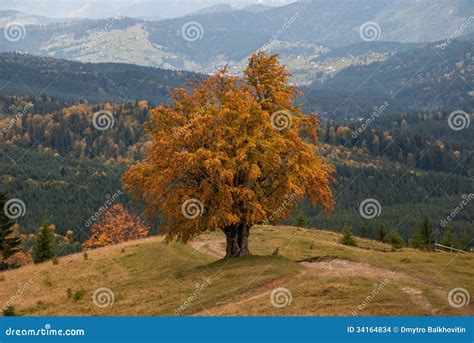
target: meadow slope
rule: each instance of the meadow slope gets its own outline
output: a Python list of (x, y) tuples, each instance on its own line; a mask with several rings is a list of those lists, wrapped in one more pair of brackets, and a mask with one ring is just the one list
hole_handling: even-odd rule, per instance
[[(167, 245), (160, 236), (90, 251), (86, 259), (80, 254), (63, 257), (56, 266), (50, 262), (1, 273), (0, 278), (0, 304), (12, 303), (17, 315), (74, 315), (212, 315), (330, 315), (341, 316), (362, 315), (474, 315), (474, 303), (456, 309), (448, 304), (448, 292), (461, 286), (474, 295), (474, 254), (429, 253), (408, 249), (393, 252), (390, 246), (379, 242), (357, 238), (359, 247), (350, 247), (339, 244), (340, 235), (325, 231), (276, 226), (256, 226), (251, 231), (250, 249), (254, 256), (230, 260), (221, 260), (225, 246), (223, 235), (217, 232), (203, 235), (187, 245), (174, 242)], [(108, 306), (99, 307), (94, 304), (93, 295), (98, 288), (108, 288), (113, 294), (114, 302)], [(283, 288), (288, 290), (275, 297), (271, 300), (272, 290)], [(286, 303), (281, 308), (275, 306), (280, 300)]]

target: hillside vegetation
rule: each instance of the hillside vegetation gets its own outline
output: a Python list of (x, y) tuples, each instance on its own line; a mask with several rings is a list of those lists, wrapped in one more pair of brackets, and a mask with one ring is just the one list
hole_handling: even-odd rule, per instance
[(129, 99), (149, 99), (154, 103), (166, 102), (170, 89), (184, 86), (191, 80), (197, 79), (199, 75), (194, 73), (182, 71), (173, 71), (120, 63), (105, 63), (91, 64), (16, 53), (2, 53), (0, 57), (0, 80), (5, 86), (0, 89), (0, 95), (27, 95), (31, 96), (48, 94), (54, 98), (71, 100), (78, 102), (125, 101)]
[[(448, 291), (461, 286), (474, 295), (474, 258), (473, 254), (427, 253), (409, 249), (392, 252), (390, 246), (382, 243), (357, 238), (359, 247), (350, 247), (339, 244), (340, 235), (330, 232), (289, 227), (259, 226), (253, 228), (250, 238), (250, 248), (254, 256), (229, 260), (220, 260), (224, 253), (225, 244), (222, 233), (205, 234), (187, 246), (177, 243), (166, 244), (160, 236), (90, 251), (86, 259), (81, 254), (71, 255), (60, 259), (56, 266), (49, 263), (28, 266), (2, 273), (0, 280), (0, 303), (4, 304), (22, 289), (13, 304), (17, 315), (133, 315), (335, 315), (339, 316), (362, 315), (474, 315), (474, 303), (457, 309), (448, 305)], [(110, 306), (102, 307), (95, 306), (92, 299), (95, 290), (103, 287), (111, 289), (115, 300)], [(284, 287), (291, 293), (292, 302), (281, 308), (273, 306), (271, 300), (272, 290)], [(362, 305), (375, 289), (379, 290), (366, 304)]]

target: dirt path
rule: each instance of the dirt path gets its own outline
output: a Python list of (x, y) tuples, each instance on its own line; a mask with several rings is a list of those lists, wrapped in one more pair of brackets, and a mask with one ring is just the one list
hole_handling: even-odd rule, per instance
[(189, 245), (193, 248), (201, 252), (215, 257), (222, 258), (225, 256), (225, 240), (219, 240), (215, 239), (205, 240), (200, 239), (189, 242)]
[(422, 290), (415, 287), (427, 287), (426, 283), (419, 279), (404, 273), (393, 271), (383, 268), (378, 267), (365, 263), (354, 262), (349, 260), (334, 259), (330, 261), (316, 262), (303, 262), (300, 264), (308, 268), (306, 271), (310, 270), (321, 276), (326, 275), (340, 277), (365, 277), (373, 279), (380, 279), (387, 284), (393, 281), (413, 285), (410, 287), (404, 287), (400, 288), (401, 292), (408, 294), (411, 302), (427, 314), (434, 315), (435, 312), (430, 302), (422, 295)]
[[(296, 275), (291, 275), (292, 280), (308, 276), (321, 278), (326, 277), (339, 277), (343, 278), (350, 277), (363, 277), (387, 283), (393, 282), (405, 284), (399, 288), (401, 292), (405, 293), (416, 307), (421, 309), (427, 314), (433, 315), (435, 312), (431, 304), (423, 294), (422, 289), (428, 287), (436, 293), (440, 293), (441, 290), (428, 285), (422, 280), (407, 274), (375, 266), (368, 263), (356, 262), (346, 259), (335, 257), (326, 257), (308, 261), (299, 262), (304, 268)], [(235, 306), (268, 296), (273, 288), (278, 287), (290, 280), (285, 277), (276, 280), (264, 286), (242, 294), (231, 302), (216, 304), (213, 310), (220, 312), (228, 312)], [(221, 258), (225, 255), (225, 240), (222, 239), (218, 240), (214, 239), (199, 239), (191, 242), (190, 246), (199, 251), (216, 257)], [(205, 313), (198, 312), (194, 315), (200, 315)]]
[(435, 315), (435, 312), (430, 302), (422, 295), (422, 291), (416, 288), (410, 287), (404, 287), (400, 290), (409, 295), (410, 299), (410, 300), (413, 304), (427, 312), (431, 315)]
[(316, 273), (321, 276), (326, 275), (340, 277), (364, 277), (378, 279), (383, 278), (389, 280), (393, 280), (412, 283), (422, 283), (422, 281), (401, 272), (395, 272), (387, 269), (374, 266), (368, 263), (355, 262), (345, 259), (334, 258), (328, 261), (314, 262), (301, 262), (300, 264), (306, 267), (306, 273)]
[[(273, 281), (264, 286), (242, 294), (231, 302), (221, 303), (212, 308), (212, 311), (227, 313), (232, 312), (233, 307), (265, 297), (269, 297), (272, 289), (283, 285), (288, 281), (306, 277), (307, 276), (317, 276), (318, 278), (329, 277), (364, 277), (387, 283), (394, 282), (411, 285), (400, 288), (400, 291), (407, 294), (414, 305), (421, 309), (427, 314), (434, 315), (435, 312), (430, 302), (423, 296), (421, 288), (427, 286), (423, 281), (409, 275), (374, 266), (367, 263), (354, 262), (349, 260), (343, 259), (333, 258), (329, 260), (310, 262), (301, 262), (300, 265), (304, 266), (299, 273), (290, 277), (284, 277)], [(221, 245), (208, 245), (212, 242), (195, 242), (196, 248), (204, 252), (209, 253), (213, 252), (215, 256)], [(205, 315), (206, 311), (194, 313), (194, 315)]]

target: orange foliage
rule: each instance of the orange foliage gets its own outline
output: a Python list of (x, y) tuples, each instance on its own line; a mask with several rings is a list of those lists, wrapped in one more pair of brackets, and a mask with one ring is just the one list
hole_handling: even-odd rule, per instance
[(121, 204), (117, 204), (107, 209), (97, 222), (92, 225), (91, 230), (91, 234), (90, 239), (83, 243), (84, 248), (94, 248), (121, 243), (127, 241), (146, 237), (148, 234), (148, 229), (139, 218), (132, 216)]
[(149, 104), (147, 100), (140, 100), (138, 103), (138, 105), (142, 108), (148, 108), (149, 106)]
[[(253, 225), (264, 222), (271, 216), (277, 221), (282, 219), (290, 213), (294, 204), (281, 206), (289, 196), (299, 199), (307, 196), (311, 203), (320, 205), (329, 212), (333, 206), (332, 192), (329, 186), (333, 169), (319, 154), (316, 147), (318, 119), (316, 114), (304, 115), (299, 106), (293, 105), (298, 92), (289, 82), (289, 73), (279, 63), (276, 55), (268, 56), (261, 52), (251, 56), (244, 78), (227, 75), (225, 69), (203, 81), (193, 83), (191, 92), (184, 89), (174, 89), (170, 103), (151, 110), (147, 128), (152, 143), (145, 160), (132, 167), (123, 177), (123, 187), (137, 199), (143, 197), (149, 217), (161, 213), (165, 219), (161, 230), (168, 235), (168, 239), (176, 238), (185, 241), (206, 230), (224, 229), (240, 225), (248, 228)], [(202, 208), (198, 208), (199, 214), (190, 218), (182, 214), (183, 204), (190, 199), (197, 199)]]

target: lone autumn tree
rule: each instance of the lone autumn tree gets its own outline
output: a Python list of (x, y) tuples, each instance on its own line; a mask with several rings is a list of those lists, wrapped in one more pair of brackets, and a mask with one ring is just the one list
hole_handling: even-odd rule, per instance
[(124, 189), (130, 192), (135, 199), (144, 199), (148, 216), (162, 215), (164, 219), (162, 229), (167, 235), (168, 240), (177, 239), (185, 242), (206, 230), (223, 230), (227, 240), (226, 258), (249, 255), (248, 242), (249, 230), (255, 224), (272, 222), (276, 223), (290, 214), (297, 201), (287, 201), (288, 198), (299, 200), (306, 196), (312, 204), (320, 204), (328, 212), (334, 204), (329, 184), (333, 169), (317, 152), (316, 148), (318, 120), (316, 114), (305, 116), (294, 102), (299, 91), (289, 83), (290, 75), (284, 66), (280, 65), (276, 56), (258, 52), (251, 56), (243, 77), (227, 75), (225, 69), (205, 80), (193, 82), (190, 91), (180, 88), (172, 92), (170, 104), (151, 110), (146, 129), (152, 143), (145, 159), (128, 170), (123, 178)]

